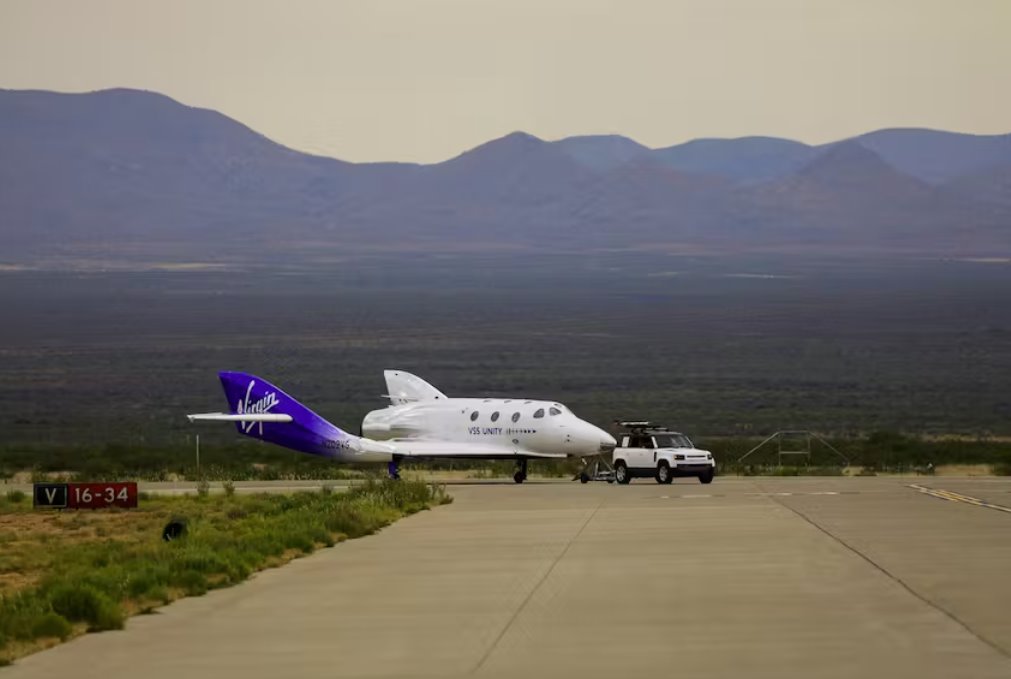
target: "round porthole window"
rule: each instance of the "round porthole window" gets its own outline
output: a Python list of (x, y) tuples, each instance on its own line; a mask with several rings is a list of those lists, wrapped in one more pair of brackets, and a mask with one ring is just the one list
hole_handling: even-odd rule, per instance
[(471, 413), (470, 418), (471, 421), (476, 421), (476, 420), (479, 416), (479, 411), (475, 411)]
[(497, 411), (492, 414), (490, 418), (492, 422), (496, 422), (499, 418), (499, 411), (498, 413)]

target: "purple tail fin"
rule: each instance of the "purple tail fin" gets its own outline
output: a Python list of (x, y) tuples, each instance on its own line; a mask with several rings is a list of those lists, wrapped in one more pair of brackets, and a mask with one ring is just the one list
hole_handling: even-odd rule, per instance
[(236, 422), (237, 430), (242, 434), (306, 453), (331, 456), (346, 446), (349, 440), (354, 438), (321, 417), (272, 384), (258, 377), (246, 373), (225, 371), (218, 373), (229, 404), (229, 412), (233, 414), (286, 414), (291, 416), (292, 422)]

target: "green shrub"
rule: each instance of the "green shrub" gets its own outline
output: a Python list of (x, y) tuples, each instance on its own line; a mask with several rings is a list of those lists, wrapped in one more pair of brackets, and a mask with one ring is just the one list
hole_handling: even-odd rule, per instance
[(9, 502), (16, 504), (22, 503), (28, 496), (22, 491), (18, 489), (13, 489), (6, 492), (6, 497)]
[(234, 483), (230, 480), (225, 480), (222, 484), (223, 489), (226, 496), (229, 497), (233, 496), (235, 493), (235, 487)]
[(118, 604), (114, 602), (101, 592), (90, 585), (74, 584), (60, 584), (48, 592), (53, 611), (72, 621), (87, 622), (90, 630), (122, 629), (124, 622), (124, 615)]
[(165, 604), (169, 603), (171, 599), (166, 588), (160, 585), (153, 586), (143, 594), (142, 598), (149, 601), (157, 601)]
[(24, 591), (0, 597), (0, 640), (5, 640), (15, 639), (26, 640), (31, 638), (31, 630), (34, 621), (51, 610), (48, 601), (36, 591)]
[(54, 612), (49, 612), (36, 620), (32, 628), (31, 633), (33, 638), (54, 637), (65, 641), (72, 633), (72, 626), (64, 617)]
[(119, 604), (108, 599), (105, 599), (100, 602), (97, 618), (89, 625), (89, 631), (99, 631), (123, 629), (125, 622), (125, 615)]
[(173, 575), (171, 584), (182, 589), (189, 596), (199, 596), (205, 594), (209, 589), (207, 580), (204, 574), (194, 570), (183, 570)]
[(157, 596), (150, 596), (150, 591), (164, 584), (168, 579), (168, 570), (162, 565), (159, 566), (145, 567), (130, 575), (127, 581), (125, 591), (126, 595), (133, 598), (144, 598), (157, 599)]

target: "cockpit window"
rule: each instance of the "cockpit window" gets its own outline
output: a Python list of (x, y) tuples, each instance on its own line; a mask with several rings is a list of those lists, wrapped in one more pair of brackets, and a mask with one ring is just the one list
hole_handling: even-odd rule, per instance
[(514, 423), (518, 421), (520, 417), (520, 412), (516, 412), (512, 415), (511, 419)]
[(490, 418), (492, 422), (496, 422), (499, 418), (499, 411), (498, 413), (497, 411), (492, 413), (491, 418)]
[(470, 416), (470, 421), (475, 421), (479, 416), (479, 412), (477, 411), (473, 411)]
[(543, 418), (545, 413), (544, 408), (539, 408), (541, 409), (536, 410), (534, 414), (533, 415), (534, 418)]
[(562, 412), (559, 408), (555, 407), (551, 407), (549, 410), (549, 414), (552, 416), (560, 415)]

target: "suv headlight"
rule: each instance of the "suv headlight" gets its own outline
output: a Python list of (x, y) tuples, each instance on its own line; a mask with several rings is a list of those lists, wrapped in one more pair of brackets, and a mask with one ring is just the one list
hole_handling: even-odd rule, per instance
[(675, 456), (675, 460), (682, 461), (686, 460), (685, 459), (685, 455), (683, 454), (676, 454)]

